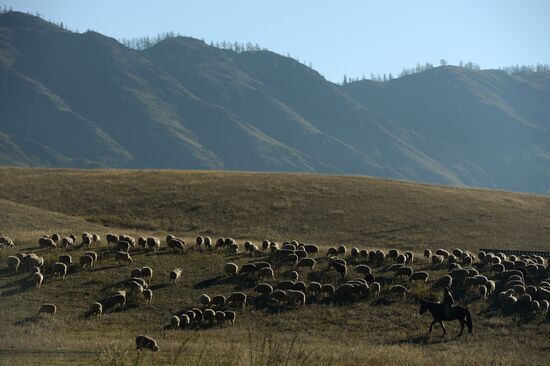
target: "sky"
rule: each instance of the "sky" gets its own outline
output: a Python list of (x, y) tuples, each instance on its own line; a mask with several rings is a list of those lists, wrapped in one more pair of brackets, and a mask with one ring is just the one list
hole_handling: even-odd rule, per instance
[(82, 32), (91, 29), (117, 39), (151, 36), (170, 31), (211, 41), (227, 41), (250, 42), (284, 55), (289, 55), (311, 65), (329, 80), (337, 82), (342, 81), (344, 75), (358, 77), (392, 72), (395, 76), (404, 68), (427, 62), (438, 65), (442, 58), (452, 64), (471, 61), (485, 69), (518, 64), (550, 63), (550, 1), (542, 0), (436, 0), (400, 0), (343, 0), (337, 1), (313, 0), (255, 0), (225, 1), (111, 0), (76, 1), (72, 0), (0, 0), (0, 4), (21, 11), (40, 12), (47, 19), (63, 23), (71, 29)]

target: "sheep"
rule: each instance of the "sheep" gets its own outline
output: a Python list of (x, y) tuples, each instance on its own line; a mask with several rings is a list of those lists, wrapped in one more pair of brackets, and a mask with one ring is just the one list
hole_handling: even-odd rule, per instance
[(377, 282), (374, 282), (370, 284), (370, 293), (374, 295), (375, 297), (379, 296), (381, 288), (381, 284)]
[(313, 294), (311, 295), (316, 296), (321, 293), (321, 289), (322, 287), (320, 283), (318, 282), (312, 281), (307, 287), (307, 292)]
[(156, 237), (149, 237), (146, 239), (149, 250), (152, 250), (156, 252), (160, 247), (160, 239)]
[(405, 298), (407, 291), (408, 293), (408, 289), (401, 285), (395, 285), (390, 288), (390, 294), (395, 295), (401, 295)]
[(108, 303), (113, 306), (117, 306), (123, 308), (125, 307), (126, 303), (126, 293), (124, 292), (120, 292), (112, 296), (108, 299)]
[(270, 295), (273, 291), (273, 287), (270, 285), (266, 283), (259, 283), (254, 287), (254, 291), (259, 293), (263, 295)]
[(109, 233), (107, 234), (106, 235), (107, 245), (113, 244), (114, 246), (118, 241), (118, 236), (117, 234)]
[(332, 247), (328, 249), (326, 255), (327, 257), (336, 256), (338, 255), (338, 250), (336, 248)]
[(20, 259), (16, 256), (8, 256), (6, 260), (7, 264), (9, 268), (12, 272), (17, 273), (20, 263)]
[(103, 313), (103, 306), (102, 304), (98, 302), (95, 302), (91, 304), (90, 309), (90, 313), (91, 315), (95, 315), (97, 317), (101, 317)]
[(332, 265), (335, 270), (342, 275), (342, 278), (345, 278), (347, 271), (347, 266), (344, 264), (343, 266), (342, 264), (337, 262), (333, 262)]
[(436, 253), (436, 255), (442, 256), (445, 260), (450, 254), (447, 250), (443, 249), (437, 249), (435, 253)]
[(253, 273), (256, 269), (256, 267), (254, 263), (247, 263), (242, 266), (239, 272), (240, 275), (244, 276), (244, 275), (248, 276)]
[(484, 285), (480, 285), (478, 289), (478, 291), (482, 299), (486, 299), (488, 291), (487, 287)]
[(41, 273), (41, 271), (40, 267), (34, 267), (33, 269), (32, 267), (31, 274), (31, 275), (35, 273)]
[(197, 236), (195, 240), (195, 242), (198, 248), (199, 247), (204, 243), (204, 238), (201, 236)]
[(213, 308), (214, 306), (218, 308), (225, 306), (226, 300), (225, 296), (221, 295), (216, 295), (211, 298), (210, 304)]
[(211, 301), (210, 297), (206, 294), (201, 294), (199, 298), (199, 302), (202, 306), (206, 307), (209, 306), (209, 305)]
[(118, 266), (121, 261), (125, 261), (129, 264), (133, 263), (133, 259), (131, 257), (129, 253), (121, 251), (117, 251), (115, 254), (115, 265)]
[(152, 350), (150, 351), (156, 352), (160, 349), (157, 343), (153, 338), (143, 335), (138, 335), (135, 340), (136, 348), (137, 351), (141, 351), (143, 349)]
[(427, 261), (428, 260), (432, 257), (432, 251), (429, 249), (425, 249), (424, 252), (424, 257)]
[(236, 317), (236, 313), (233, 311), (225, 311), (225, 320), (229, 322), (230, 322), (231, 325), (235, 325), (234, 324)]
[(72, 259), (71, 255), (67, 254), (66, 254), (59, 256), (58, 261), (65, 264), (66, 266), (70, 266), (72, 263)]
[(131, 248), (131, 244), (129, 242), (123, 241), (119, 241), (116, 245), (116, 249), (120, 251), (129, 252)]
[(39, 309), (38, 313), (39, 315), (43, 313), (45, 314), (49, 314), (53, 317), (54, 317), (57, 311), (57, 309), (56, 305), (52, 304), (42, 304)]
[(172, 284), (176, 284), (179, 280), (181, 276), (182, 272), (182, 269), (180, 268), (175, 268), (169, 272), (169, 276)]
[[(294, 253), (298, 258), (298, 261), (300, 261), (307, 258), (307, 252), (305, 250), (301, 249), (297, 249)], [(310, 259), (313, 260), (314, 262), (314, 259)]]
[(55, 262), (52, 266), (52, 268), (51, 269), (54, 275), (54, 277), (58, 275), (61, 276), (62, 279), (64, 279), (67, 273), (67, 266), (65, 263), (59, 262)]
[(152, 278), (153, 274), (153, 272), (152, 268), (148, 267), (144, 267), (142, 268), (141, 269), (141, 277), (142, 277), (148, 281), (150, 282)]
[(405, 263), (408, 264), (413, 264), (414, 260), (414, 253), (410, 251), (408, 251), (404, 253), (406, 259)]
[(49, 249), (47, 248), (54, 249), (58, 246), (57, 245), (52, 238), (46, 237), (40, 237), (38, 241), (40, 248)]
[(550, 301), (547, 300), (543, 300), (540, 302), (540, 306), (543, 314), (545, 315), (547, 314), (550, 307)]
[(13, 248), (15, 245), (12, 239), (8, 237), (0, 237), (0, 244), (2, 244), (8, 247)]
[(95, 265), (95, 264), (98, 260), (98, 254), (94, 251), (87, 251), (83, 254), (91, 256), (93, 259), (93, 265)]
[(436, 267), (442, 264), (444, 260), (444, 257), (436, 254), (431, 257), (432, 262), (432, 266), (435, 267)]
[(247, 295), (241, 292), (233, 292), (227, 299), (226, 303), (228, 304), (232, 304), (235, 306), (239, 306), (244, 309), (247, 299)]
[(427, 282), (427, 281), (429, 277), (429, 273), (424, 271), (416, 271), (418, 272), (413, 272), (413, 273), (409, 278), (410, 281), (418, 281)]
[(176, 315), (174, 315), (169, 318), (170, 327), (173, 329), (178, 329), (180, 326), (180, 318)]
[(307, 267), (311, 269), (309, 270), (313, 270), (313, 267), (314, 269), (316, 263), (315, 259), (311, 258), (303, 258), (299, 260), (299, 262), (295, 265), (298, 267)]
[[(502, 273), (506, 270), (505, 269), (504, 265), (500, 263), (496, 263), (491, 266), (490, 271), (494, 273)], [(497, 258), (499, 257), (494, 257)]]
[(185, 328), (190, 325), (191, 321), (190, 316), (189, 318), (188, 314), (182, 314), (179, 316), (180, 326), (181, 328)]
[(395, 261), (399, 255), (400, 254), (398, 249), (390, 249), (388, 252), (388, 253), (387, 257)]
[(217, 322), (217, 323), (221, 325), (225, 320), (225, 312), (221, 311), (216, 311), (215, 314), (215, 319)]
[(303, 246), (305, 251), (309, 254), (318, 255), (319, 253), (319, 247), (313, 244), (306, 244)]
[(96, 234), (93, 234), (92, 237), (92, 241), (94, 245), (101, 245), (102, 243), (100, 235)]
[(93, 265), (93, 257), (92, 257), (89, 255), (84, 255), (79, 258), (79, 263), (82, 267), (82, 268), (86, 267), (91, 268)]
[(150, 289), (145, 289), (142, 294), (143, 294), (144, 299), (145, 303), (150, 304), (152, 302), (153, 294), (152, 290)]
[(86, 237), (83, 233), (82, 239), (81, 246), (83, 246), (87, 248), (92, 244), (92, 237), (87, 235)]
[(36, 267), (41, 267), (44, 263), (44, 259), (36, 254), (34, 253), (30, 253), (21, 258), (20, 257), (22, 267), (26, 270), (28, 271)]
[(275, 285), (275, 289), (278, 290), (286, 290), (293, 289), (294, 287), (294, 282), (289, 280), (284, 280), (286, 281), (281, 281)]
[(535, 300), (531, 302), (530, 307), (530, 311), (534, 313), (538, 312), (541, 308), (541, 305), (539, 301)]
[(353, 285), (348, 283), (346, 283), (338, 286), (335, 290), (333, 296), (337, 301), (350, 301), (354, 299), (355, 293), (355, 289)]
[(288, 290), (287, 293), (288, 301), (293, 303), (295, 305), (300, 305), (305, 306), (306, 304), (306, 296), (304, 292), (296, 290)]
[(396, 278), (402, 276), (411, 277), (414, 271), (413, 270), (411, 267), (402, 267), (396, 270), (395, 275)]
[(141, 268), (134, 268), (131, 272), (131, 277), (142, 277)]
[(238, 265), (234, 263), (230, 262), (226, 262), (224, 266), (224, 272), (228, 275), (232, 277), (236, 275), (238, 272)]
[(323, 284), (321, 287), (320, 293), (325, 295), (326, 296), (330, 297), (331, 296), (334, 294), (335, 288), (332, 284)]
[(292, 290), (296, 290), (300, 291), (305, 292), (307, 287), (305, 283), (301, 281), (297, 281), (299, 282), (295, 282), (292, 288)]
[(44, 277), (41, 273), (37, 272), (39, 273), (33, 273), (31, 277), (31, 279), (35, 287), (36, 288), (40, 288), (43, 282), (44, 278)]
[(265, 268), (261, 268), (258, 273), (258, 277), (259, 279), (263, 279), (267, 278), (270, 279), (274, 279), (274, 272), (272, 268), (268, 267), (263, 267)]
[(278, 303), (282, 303), (286, 302), (288, 297), (287, 296), (286, 292), (282, 290), (276, 290), (272, 292), (270, 297), (272, 300), (276, 300)]
[(74, 240), (70, 237), (64, 237), (61, 239), (61, 243), (60, 243), (62, 248), (72, 247), (74, 244)]
[(337, 253), (338, 255), (345, 256), (346, 252), (346, 247), (345, 245), (341, 245), (337, 247)]
[(177, 238), (173, 238), (168, 242), (167, 246), (174, 252), (176, 252), (179, 250), (183, 255), (185, 248), (185, 241), (182, 240)]
[(504, 296), (503, 301), (503, 302), (505, 306), (510, 308), (514, 306), (517, 302), (518, 300), (515, 296), (509, 295), (511, 296)]
[(215, 311), (212, 309), (205, 309), (202, 315), (202, 319), (204, 323), (205, 324), (209, 322), (211, 326), (215, 318)]
[(270, 244), (269, 240), (263, 240), (261, 246), (263, 252), (267, 252), (267, 251), (269, 248)]
[(137, 297), (138, 296), (142, 294), (144, 290), (143, 286), (139, 283), (135, 281), (130, 281), (128, 285), (130, 291), (130, 295), (131, 294)]

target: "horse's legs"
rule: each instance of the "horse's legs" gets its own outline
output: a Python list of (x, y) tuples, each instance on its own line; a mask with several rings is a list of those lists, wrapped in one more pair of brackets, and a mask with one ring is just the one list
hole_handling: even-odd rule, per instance
[(446, 329), (442, 321), (439, 321), (440, 325), (441, 324), (443, 331), (443, 335), (447, 334), (446, 333)]
[(434, 319), (431, 324), (429, 328), (429, 333), (433, 332), (432, 331), (433, 326), (437, 321)]

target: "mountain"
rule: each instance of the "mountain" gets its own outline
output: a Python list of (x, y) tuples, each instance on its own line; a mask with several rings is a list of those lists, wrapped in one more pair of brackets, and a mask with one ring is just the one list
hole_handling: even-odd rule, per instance
[(77, 33), (67, 31), (39, 18), (18, 12), (0, 14), (0, 164), (17, 166), (200, 169), (307, 172), (355, 174), (455, 185), (465, 185), (544, 193), (550, 193), (550, 140), (548, 135), (549, 75), (538, 73), (518, 77), (494, 71), (474, 71), (449, 67), (439, 68), (384, 83), (364, 81), (342, 86), (327, 81), (317, 72), (292, 59), (267, 51), (236, 52), (212, 47), (196, 39), (185, 37), (168, 38), (141, 52), (127, 48), (115, 40), (95, 32)]

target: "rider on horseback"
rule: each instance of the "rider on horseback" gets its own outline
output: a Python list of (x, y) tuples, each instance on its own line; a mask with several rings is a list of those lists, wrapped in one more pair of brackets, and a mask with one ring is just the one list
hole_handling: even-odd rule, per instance
[(443, 299), (444, 311), (445, 319), (449, 316), (450, 311), (455, 302), (453, 297), (448, 287), (444, 287), (444, 295)]

